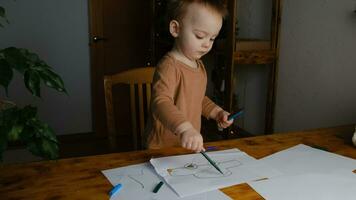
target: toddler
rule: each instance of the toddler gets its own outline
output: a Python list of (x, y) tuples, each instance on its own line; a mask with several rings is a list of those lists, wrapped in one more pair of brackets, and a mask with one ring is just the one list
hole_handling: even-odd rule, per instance
[(204, 65), (200, 59), (211, 50), (214, 40), (217, 36), (222, 26), (223, 19), (227, 12), (221, 0), (171, 0), (168, 4), (168, 12), (171, 16), (169, 20), (169, 29), (170, 33), (174, 38), (174, 46), (160, 61), (156, 68), (155, 74), (153, 80), (153, 89), (151, 101), (151, 110), (146, 129), (148, 136), (147, 144), (149, 149), (154, 149), (168, 147), (180, 146), (196, 152), (205, 151), (203, 144), (203, 139), (200, 133), (201, 123), (201, 115), (209, 119), (214, 119), (220, 128), (225, 128), (231, 125), (232, 121), (227, 120), (229, 113), (225, 111), (214, 103), (205, 95), (207, 82), (207, 75)]

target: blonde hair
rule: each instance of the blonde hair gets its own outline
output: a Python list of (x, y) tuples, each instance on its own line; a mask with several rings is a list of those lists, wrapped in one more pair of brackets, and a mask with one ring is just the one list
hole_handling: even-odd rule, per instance
[(172, 20), (181, 20), (184, 15), (186, 11), (187, 6), (193, 3), (197, 3), (211, 8), (220, 14), (223, 19), (227, 16), (227, 12), (228, 13), (223, 0), (169, 0), (167, 6), (167, 22), (169, 22)]

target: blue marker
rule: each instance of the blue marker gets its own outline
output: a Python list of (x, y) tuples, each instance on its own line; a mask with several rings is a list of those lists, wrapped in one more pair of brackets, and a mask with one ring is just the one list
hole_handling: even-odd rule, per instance
[(229, 115), (228, 120), (228, 121), (236, 119), (238, 117), (243, 114), (243, 110), (241, 108), (241, 110), (234, 114)]
[(109, 192), (109, 196), (111, 197), (116, 194), (121, 190), (122, 186), (122, 184), (117, 184), (117, 185), (113, 187), (113, 189)]
[(218, 147), (214, 146), (209, 146), (204, 149), (207, 151), (211, 151), (218, 150)]

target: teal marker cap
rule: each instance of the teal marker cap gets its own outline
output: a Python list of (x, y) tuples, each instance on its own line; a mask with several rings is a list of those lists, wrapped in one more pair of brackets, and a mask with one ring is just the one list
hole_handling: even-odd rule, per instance
[(228, 121), (236, 119), (238, 117), (243, 114), (243, 110), (242, 109), (237, 112), (228, 116)]

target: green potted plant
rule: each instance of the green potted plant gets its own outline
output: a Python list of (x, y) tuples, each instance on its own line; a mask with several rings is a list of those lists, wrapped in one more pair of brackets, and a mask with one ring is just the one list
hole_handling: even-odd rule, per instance
[[(40, 120), (37, 115), (37, 107), (30, 105), (19, 107), (13, 102), (0, 97), (0, 161), (2, 160), (3, 152), (8, 148), (8, 143), (17, 141), (26, 145), (28, 150), (33, 154), (48, 159), (56, 159), (58, 156), (58, 143), (54, 131), (45, 123)], [(60, 92), (66, 93), (63, 81), (59, 75), (53, 71), (51, 67), (41, 60), (37, 54), (33, 53), (26, 49), (13, 47), (7, 47), (9, 48), (0, 49), (0, 85), (4, 88), (6, 96), (8, 97), (8, 87), (13, 78), (14, 72), (20, 73), (23, 77), (25, 86), (32, 95), (41, 98), (40, 91), (41, 83)], [(0, 27), (4, 27), (4, 22), (8, 23), (5, 13), (5, 9), (0, 5)]]

